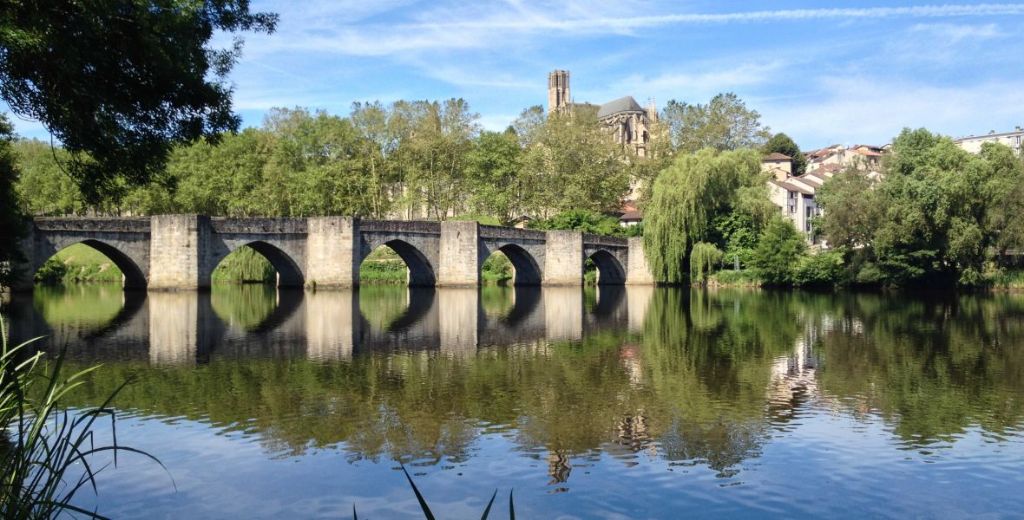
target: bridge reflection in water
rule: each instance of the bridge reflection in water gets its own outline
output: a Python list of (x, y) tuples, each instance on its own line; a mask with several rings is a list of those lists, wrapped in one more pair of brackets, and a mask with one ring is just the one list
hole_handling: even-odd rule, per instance
[[(344, 360), (363, 353), (402, 351), (435, 351), (456, 356), (474, 354), (479, 347), (557, 341), (579, 341), (589, 334), (603, 330), (640, 330), (654, 288), (613, 286), (582, 289), (578, 287), (453, 288), (375, 287), (339, 291), (309, 292), (258, 286), (241, 286), (198, 292), (113, 292), (99, 297), (99, 301), (120, 299), (120, 308), (112, 308), (93, 322), (62, 321), (60, 313), (34, 303), (28, 295), (17, 295), (10, 306), (13, 342), (45, 335), (51, 348), (67, 346), (72, 358), (87, 360), (139, 360), (146, 356), (152, 365), (186, 365), (207, 362), (211, 356), (242, 357), (305, 357), (321, 361)], [(83, 304), (95, 304), (97, 297), (94, 291), (80, 296)], [(77, 296), (73, 289), (61, 295), (72, 307)]]

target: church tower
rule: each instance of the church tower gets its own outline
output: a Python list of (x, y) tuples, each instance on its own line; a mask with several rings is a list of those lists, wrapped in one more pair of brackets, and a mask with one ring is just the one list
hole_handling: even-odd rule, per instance
[(548, 113), (551, 114), (565, 109), (570, 102), (569, 72), (565, 70), (556, 70), (549, 73), (548, 102)]

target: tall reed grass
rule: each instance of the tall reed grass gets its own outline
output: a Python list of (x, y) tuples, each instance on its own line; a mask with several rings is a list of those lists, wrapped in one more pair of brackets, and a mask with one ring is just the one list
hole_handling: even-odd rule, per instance
[[(96, 468), (95, 460), (99, 454), (111, 454), (115, 466), (119, 452), (129, 452), (144, 456), (163, 466), (158, 459), (140, 450), (118, 444), (114, 411), (110, 406), (117, 390), (99, 407), (71, 410), (62, 405), (62, 399), (83, 383), (85, 378), (95, 367), (65, 376), (61, 372), (64, 351), (49, 361), (43, 352), (30, 353), (30, 345), (41, 338), (10, 347), (5, 321), (0, 317), (0, 334), (2, 345), (0, 356), (0, 480), (0, 517), (7, 519), (49, 519), (64, 513), (78, 514), (92, 518), (105, 518), (96, 511), (87, 510), (72, 503), (76, 495), (86, 488), (98, 493), (96, 475), (111, 463)], [(112, 435), (109, 443), (100, 444), (94, 431), (97, 420), (110, 419)]]

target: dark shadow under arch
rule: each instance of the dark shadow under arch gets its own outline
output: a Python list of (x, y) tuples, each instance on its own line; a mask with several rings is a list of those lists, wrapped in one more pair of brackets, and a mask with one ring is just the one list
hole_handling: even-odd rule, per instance
[(597, 284), (602, 285), (615, 285), (624, 284), (626, 279), (625, 271), (618, 259), (610, 253), (604, 250), (598, 250), (588, 258), (594, 262), (598, 272)]
[(279, 287), (302, 287), (304, 284), (304, 278), (301, 270), (291, 257), (279, 248), (266, 242), (260, 241), (255, 241), (245, 244), (265, 257), (271, 264), (277, 273), (277, 278), (276, 285)]
[[(501, 252), (509, 259), (514, 269), (514, 274), (513, 285), (520, 286), (536, 286), (541, 284), (542, 278), (540, 269), (531, 254), (521, 247), (515, 244), (507, 244), (497, 249)], [(483, 267), (483, 261), (479, 266)]]

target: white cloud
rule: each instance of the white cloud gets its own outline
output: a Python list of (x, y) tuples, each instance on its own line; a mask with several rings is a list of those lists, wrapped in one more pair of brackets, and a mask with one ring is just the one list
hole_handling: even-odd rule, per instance
[(412, 18), (385, 23), (371, 23), (371, 18), (361, 18), (357, 24), (328, 16), (304, 15), (298, 18), (283, 17), (279, 34), (252, 42), (257, 52), (294, 51), (324, 52), (358, 56), (382, 56), (431, 51), (494, 48), (506, 49), (535, 44), (533, 37), (541, 35), (549, 40), (575, 36), (635, 35), (639, 30), (679, 25), (779, 22), (784, 21), (833, 20), (848, 22), (852, 20), (898, 18), (935, 18), (1024, 15), (1024, 4), (927, 5), (902, 7), (840, 8), (769, 10), (725, 13), (666, 13), (638, 16), (637, 12), (650, 12), (659, 10), (644, 3), (622, 1), (531, 3), (519, 0), (508, 0), (502, 4), (486, 3), (478, 5), (459, 2), (441, 2), (426, 10), (413, 12)]
[(862, 142), (880, 144), (887, 143), (905, 127), (925, 127), (932, 131), (955, 136), (985, 133), (991, 130), (1008, 130), (1024, 121), (1024, 105), (1017, 102), (1022, 86), (1019, 82), (993, 81), (960, 86), (934, 86), (905, 81), (896, 81), (867, 77), (844, 79), (825, 79), (820, 81), (820, 88), (824, 94), (819, 98), (762, 105), (765, 122), (775, 130), (787, 132), (805, 149), (836, 143), (850, 144)]

